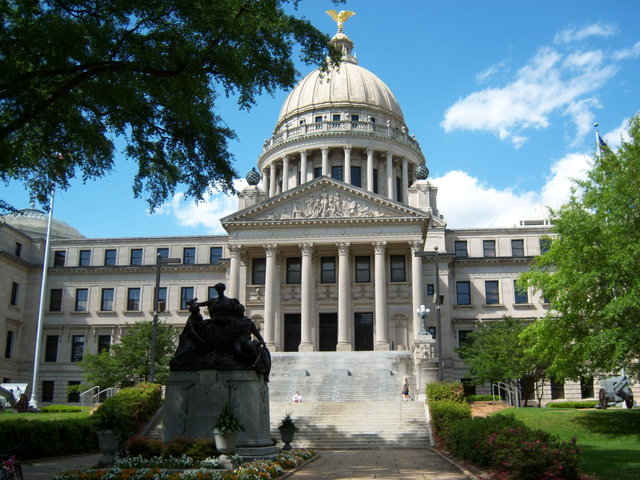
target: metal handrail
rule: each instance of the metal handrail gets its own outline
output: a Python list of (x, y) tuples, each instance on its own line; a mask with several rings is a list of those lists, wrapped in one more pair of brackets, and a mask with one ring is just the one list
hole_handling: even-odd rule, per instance
[[(99, 386), (95, 386), (85, 391), (80, 393), (79, 395), (81, 402), (81, 410), (84, 411), (84, 406), (85, 396), (91, 392), (97, 389), (99, 391), (100, 391), (100, 387)], [(92, 399), (93, 401), (93, 397), (91, 397)]]
[(491, 387), (492, 395), (502, 397), (500, 393), (503, 391), (507, 397), (509, 402), (509, 405), (517, 408), (521, 408), (521, 393), (519, 389), (503, 382), (497, 382), (496, 384), (492, 384)]
[(107, 398), (111, 397), (114, 393), (115, 389), (113, 387), (109, 387), (99, 391), (95, 394), (93, 395), (92, 399), (94, 404), (99, 403), (100, 397), (103, 393), (106, 394), (106, 398)]

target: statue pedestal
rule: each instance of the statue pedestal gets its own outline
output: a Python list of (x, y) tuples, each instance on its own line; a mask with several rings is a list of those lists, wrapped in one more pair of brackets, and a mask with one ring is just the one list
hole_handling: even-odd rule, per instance
[(231, 371), (202, 370), (185, 372), (171, 372), (166, 387), (164, 413), (164, 441), (169, 441), (177, 437), (198, 438), (207, 438), (213, 440), (213, 429), (216, 419), (226, 403), (237, 413), (246, 431), (239, 434), (236, 452), (246, 459), (269, 458), (275, 456), (277, 450), (270, 437), (269, 397), (268, 386), (260, 375), (253, 371)]

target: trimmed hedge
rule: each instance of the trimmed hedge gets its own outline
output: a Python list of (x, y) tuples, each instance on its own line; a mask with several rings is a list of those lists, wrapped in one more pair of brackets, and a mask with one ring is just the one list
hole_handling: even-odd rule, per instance
[(40, 409), (40, 413), (74, 413), (82, 411), (81, 407), (77, 406), (67, 405), (50, 405), (44, 407)]
[(468, 402), (493, 401), (501, 401), (500, 397), (496, 395), (470, 395), (466, 397), (466, 401)]
[[(97, 450), (97, 442), (92, 423), (91, 418), (75, 418), (56, 420), (50, 420), (44, 415), (42, 419), (36, 418), (25, 421), (21, 419), (13, 419), (0, 422), (0, 438), (4, 439), (6, 448), (11, 448), (20, 460), (25, 460), (37, 458), (87, 453)], [(34, 416), (40, 415), (33, 412)]]
[(451, 429), (455, 423), (471, 418), (471, 411), (470, 406), (466, 403), (446, 399), (437, 401), (430, 401), (429, 405), (431, 417), (431, 422), (437, 445), (447, 448), (451, 437)]
[(595, 408), (599, 402), (595, 401), (569, 401), (567, 402), (556, 402), (548, 403), (545, 407), (552, 408), (580, 409)]
[(191, 439), (179, 437), (167, 443), (148, 437), (140, 436), (132, 439), (127, 446), (128, 455), (132, 457), (140, 457), (148, 459), (160, 457), (165, 458), (187, 456), (196, 460), (202, 460), (206, 458), (217, 457), (219, 454), (212, 439)]
[(434, 382), (426, 385), (425, 391), (428, 402), (443, 400), (449, 400), (457, 402), (464, 402), (464, 390), (461, 382)]

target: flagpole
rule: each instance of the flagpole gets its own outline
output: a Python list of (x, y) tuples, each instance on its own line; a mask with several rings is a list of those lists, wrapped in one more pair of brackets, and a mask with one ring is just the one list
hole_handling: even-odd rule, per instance
[(50, 239), (55, 190), (55, 183), (51, 190), (48, 220), (47, 224), (46, 239), (43, 263), (38, 316), (34, 358), (34, 362), (32, 382), (31, 395), (29, 406), (35, 409), (38, 409), (37, 396), (38, 374), (39, 368), (41, 343), (43, 323), (44, 309), (46, 297), (46, 288), (48, 267), (50, 246)]
[(594, 123), (597, 151), (597, 155), (598, 159), (600, 159), (602, 154), (601, 147), (600, 138), (598, 130), (598, 123)]

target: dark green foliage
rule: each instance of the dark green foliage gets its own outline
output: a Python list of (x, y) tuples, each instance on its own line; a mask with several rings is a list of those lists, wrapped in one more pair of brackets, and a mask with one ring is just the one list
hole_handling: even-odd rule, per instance
[(161, 456), (163, 455), (163, 441), (158, 440), (143, 436), (138, 436), (133, 438), (128, 442), (127, 447), (128, 455), (133, 457), (138, 456), (145, 458), (151, 458)]
[(495, 395), (470, 395), (466, 397), (466, 401), (469, 402), (490, 401), (499, 401), (501, 400), (499, 396)]
[(545, 405), (547, 406), (545, 407), (552, 408), (580, 409), (586, 409), (595, 408), (599, 401), (570, 401), (568, 402), (551, 402)]
[(629, 124), (629, 139), (615, 152), (605, 147), (600, 158), (595, 158), (587, 180), (576, 182), (579, 189), (566, 205), (551, 213), (555, 237), (548, 251), (535, 259), (530, 271), (521, 276), (521, 284), (541, 290), (552, 305), (546, 316), (532, 325), (531, 337), (534, 351), (553, 360), (552, 371), (557, 377), (578, 379), (581, 375), (606, 374), (626, 368), (627, 374), (637, 378), (640, 372), (640, 288), (640, 167), (640, 116), (636, 115)]
[(469, 405), (465, 402), (462, 403), (454, 400), (438, 400), (429, 402), (429, 409), (431, 417), (431, 423), (434, 435), (435, 435), (437, 444), (446, 448), (451, 437), (450, 432), (454, 424), (462, 420), (471, 418), (471, 410)]
[[(152, 321), (140, 321), (128, 327), (125, 334), (118, 343), (114, 344), (109, 351), (104, 351), (98, 355), (86, 354), (82, 364), (85, 370), (85, 377), (89, 383), (105, 387), (110, 386), (129, 387), (149, 380), (151, 349)], [(160, 383), (164, 382), (168, 377), (170, 360), (175, 352), (176, 346), (175, 339), (176, 335), (175, 328), (160, 321), (157, 326), (156, 361), (155, 380)]]
[(86, 453), (97, 450), (97, 442), (90, 418), (73, 418), (62, 420), (48, 420), (47, 415), (43, 415), (41, 419), (32, 419), (26, 422), (22, 419), (8, 420), (0, 422), (0, 439), (11, 439), (10, 447), (15, 449), (15, 453), (21, 460)]
[(464, 391), (462, 383), (458, 382), (433, 382), (427, 384), (425, 389), (427, 401), (430, 402), (441, 400), (450, 400), (458, 402), (464, 402)]
[(101, 177), (114, 169), (114, 137), (126, 140), (125, 155), (138, 164), (133, 183), (134, 196), (146, 198), (152, 210), (172, 195), (178, 185), (184, 185), (188, 197), (201, 199), (211, 185), (225, 192), (233, 192), (232, 180), (236, 175), (227, 142), (236, 136), (219, 115), (218, 96), (235, 94), (239, 108), (250, 108), (259, 94), (292, 87), (297, 77), (293, 57), (297, 45), (302, 47), (300, 55), (304, 63), (322, 64), (329, 52), (335, 60), (340, 55), (327, 47), (329, 38), (307, 22), (286, 13), (284, 7), (295, 0), (221, 0), (198, 2), (179, 0), (131, 0), (124, 2), (108, 0), (0, 1), (0, 181), (21, 180), (42, 204), (47, 204), (52, 185), (65, 190), (76, 175), (84, 180)]
[(216, 449), (214, 442), (210, 439), (200, 439), (178, 438), (170, 442), (164, 443), (162, 441), (146, 437), (140, 436), (132, 439), (127, 445), (128, 456), (140, 456), (144, 458), (162, 457), (167, 458), (171, 457), (178, 458), (184, 455), (188, 456), (197, 461), (218, 456), (219, 454)]
[(241, 423), (239, 418), (235, 411), (231, 408), (229, 404), (225, 404), (214, 425), (214, 427), (217, 431), (218, 434), (223, 436), (232, 432), (244, 432), (245, 428)]
[(97, 422), (100, 417), (108, 416), (116, 422), (113, 429), (117, 431), (122, 442), (127, 439), (133, 434), (155, 413), (162, 403), (161, 396), (161, 386), (157, 384), (150, 384), (141, 384), (135, 387), (131, 387), (120, 390), (117, 394), (107, 399), (94, 413)]

